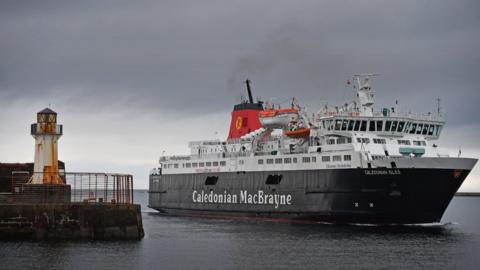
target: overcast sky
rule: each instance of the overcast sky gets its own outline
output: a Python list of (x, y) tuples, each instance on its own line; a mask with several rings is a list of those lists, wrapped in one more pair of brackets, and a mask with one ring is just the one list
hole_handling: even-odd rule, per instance
[[(479, 0), (332, 1), (138, 1), (31, 1), (1, 0), (0, 8), (0, 162), (33, 162), (34, 140), (29, 134), (29, 125), (35, 121), (35, 113), (48, 106), (59, 113), (59, 122), (64, 124), (64, 134), (59, 143), (59, 158), (66, 162), (67, 171), (103, 171), (135, 174), (135, 188), (147, 188), (149, 170), (155, 166), (162, 151), (171, 154), (188, 153), (187, 141), (227, 137), (231, 108), (246, 93), (242, 81), (247, 77), (252, 80), (254, 96), (280, 104), (294, 96), (313, 113), (325, 101), (342, 104), (351, 100), (353, 92), (344, 85), (353, 74), (374, 72), (382, 74), (374, 82), (378, 107), (393, 105), (397, 99), (402, 110), (426, 112), (435, 110), (437, 96), (442, 99), (442, 108), (447, 124), (439, 144), (448, 148), (454, 156), (461, 146), (463, 156), (480, 158), (480, 81), (480, 4)], [(463, 191), (480, 191), (480, 170), (478, 165), (462, 187)]]

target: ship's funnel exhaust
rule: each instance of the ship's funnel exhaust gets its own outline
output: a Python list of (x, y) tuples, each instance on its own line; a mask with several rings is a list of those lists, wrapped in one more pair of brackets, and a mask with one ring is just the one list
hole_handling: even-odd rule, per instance
[(246, 83), (249, 100), (249, 103), (252, 104), (254, 103), (251, 90), (250, 85), (250, 83), (251, 81), (247, 79), (245, 82)]

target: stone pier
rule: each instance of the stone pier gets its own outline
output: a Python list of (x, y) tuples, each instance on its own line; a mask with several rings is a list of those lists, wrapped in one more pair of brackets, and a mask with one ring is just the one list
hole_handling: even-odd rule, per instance
[(61, 240), (65, 239), (72, 240), (131, 240), (143, 238), (144, 234), (141, 213), (139, 204), (93, 203), (69, 203), (47, 204), (36, 204), (22, 203), (20, 204), (0, 204), (0, 239), (26, 239), (41, 240), (48, 239)]

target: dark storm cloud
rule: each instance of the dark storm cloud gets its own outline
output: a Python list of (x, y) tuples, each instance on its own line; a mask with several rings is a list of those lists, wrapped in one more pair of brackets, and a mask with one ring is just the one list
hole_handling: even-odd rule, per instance
[(324, 1), (240, 1), (233, 3), (221, 1), (1, 1), (0, 7), (0, 90), (6, 99), (25, 98), (62, 97), (73, 105), (118, 107), (126, 106), (140, 110), (171, 110), (181, 107), (183, 113), (221, 111), (228, 110), (234, 100), (244, 93), (242, 82), (247, 76), (253, 79), (255, 94), (265, 99), (283, 100), (295, 95), (313, 108), (321, 100), (343, 101), (351, 97), (351, 93), (343, 84), (353, 73), (376, 72), (383, 75), (375, 81), (379, 103), (392, 103), (399, 98), (402, 104), (413, 109), (433, 110), (434, 98), (442, 96), (448, 119), (460, 125), (474, 121), (479, 112), (476, 103), (480, 96), (477, 80), (480, 67), (480, 21), (478, 1)]
[[(0, 140), (13, 143), (0, 144), (0, 160), (13, 162), (32, 159), (28, 124), (34, 120), (34, 113), (50, 103), (58, 111), (66, 133), (61, 142), (61, 154), (71, 170), (104, 170), (133, 172), (139, 187), (147, 187), (148, 172), (163, 149), (172, 154), (184, 153), (187, 140), (211, 139), (218, 130), (219, 137), (226, 136), (230, 108), (245, 92), (243, 80), (249, 77), (253, 82), (254, 95), (268, 101), (283, 102), (294, 96), (313, 113), (322, 101), (341, 103), (352, 100), (352, 90), (345, 87), (346, 80), (356, 73), (382, 73), (374, 81), (378, 106), (391, 106), (398, 99), (405, 110), (425, 112), (435, 110), (435, 98), (440, 97), (448, 124), (440, 144), (455, 150), (460, 146), (466, 155), (478, 158), (480, 149), (477, 137), (480, 131), (479, 115), (480, 85), (478, 81), (480, 68), (480, 2), (440, 0), (374, 1), (343, 0), (333, 1), (129, 1), (112, 0), (52, 1), (30, 1), (2, 0), (0, 7), (0, 121), (9, 123), (9, 128), (0, 132)], [(474, 170), (466, 188), (479, 191), (480, 172)]]

